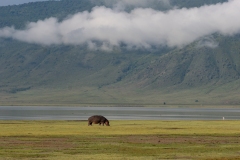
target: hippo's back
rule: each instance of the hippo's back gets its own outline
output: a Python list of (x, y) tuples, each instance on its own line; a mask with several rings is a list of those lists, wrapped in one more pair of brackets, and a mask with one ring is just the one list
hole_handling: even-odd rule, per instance
[(88, 121), (95, 122), (102, 121), (106, 119), (104, 116), (98, 115), (94, 115), (90, 117), (89, 116)]

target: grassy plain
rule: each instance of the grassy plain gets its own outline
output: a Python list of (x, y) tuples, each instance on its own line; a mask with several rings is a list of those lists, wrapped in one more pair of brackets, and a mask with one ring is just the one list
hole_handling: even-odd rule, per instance
[(155, 121), (110, 121), (110, 127), (94, 125), (88, 127), (86, 121), (0, 121), (0, 159), (37, 159), (51, 160), (80, 159), (168, 159), (194, 159), (209, 160), (240, 159), (240, 121)]

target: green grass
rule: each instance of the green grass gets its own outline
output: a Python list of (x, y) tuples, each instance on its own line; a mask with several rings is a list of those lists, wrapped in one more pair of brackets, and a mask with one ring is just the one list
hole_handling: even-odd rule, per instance
[(240, 138), (239, 121), (110, 121), (110, 127), (94, 125), (88, 127), (86, 121), (0, 121), (0, 159), (56, 159), (60, 160), (69, 159), (202, 159), (208, 160), (213, 159), (240, 159)]

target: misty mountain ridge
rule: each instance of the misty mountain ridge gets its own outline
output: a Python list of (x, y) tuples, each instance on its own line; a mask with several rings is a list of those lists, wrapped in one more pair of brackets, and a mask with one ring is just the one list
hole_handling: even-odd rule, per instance
[[(135, 104), (193, 104), (240, 104), (240, 43), (239, 24), (227, 17), (237, 17), (232, 14), (220, 17), (229, 19), (226, 25), (221, 26), (222, 20), (218, 18), (217, 10), (215, 16), (210, 14), (211, 8), (227, 11), (231, 9), (224, 6), (235, 6), (240, 5), (236, 0), (231, 2), (218, 0), (189, 2), (179, 1), (153, 0), (147, 4), (145, 0), (137, 1), (113, 1), (63, 0), (56, 1), (32, 3), (16, 6), (1, 7), (0, 30), (0, 92), (2, 104), (82, 104), (86, 103)], [(191, 19), (191, 15), (195, 17), (196, 23), (188, 22), (176, 21), (180, 17), (174, 15), (182, 15)], [(173, 18), (173, 22), (165, 21), (165, 25), (160, 25), (156, 22), (167, 20)], [(196, 18), (204, 16), (203, 12), (208, 14), (210, 18)], [(165, 32), (158, 33), (158, 29)], [(42, 32), (38, 29), (46, 29)], [(214, 24), (209, 20), (214, 20)], [(204, 20), (205, 24), (200, 23)]]

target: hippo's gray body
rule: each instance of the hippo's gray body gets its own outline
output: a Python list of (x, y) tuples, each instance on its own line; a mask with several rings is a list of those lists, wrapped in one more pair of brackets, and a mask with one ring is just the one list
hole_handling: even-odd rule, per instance
[(110, 126), (109, 121), (103, 116), (99, 115), (95, 115), (88, 118), (88, 125), (92, 125), (92, 123), (101, 125), (102, 123), (103, 127), (105, 123), (106, 126)]

